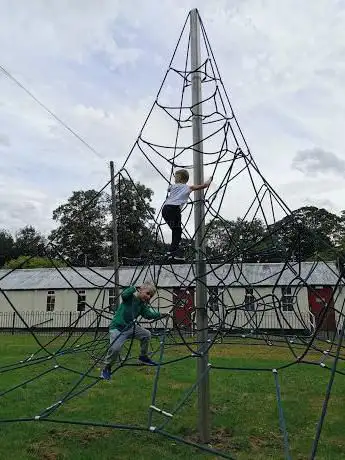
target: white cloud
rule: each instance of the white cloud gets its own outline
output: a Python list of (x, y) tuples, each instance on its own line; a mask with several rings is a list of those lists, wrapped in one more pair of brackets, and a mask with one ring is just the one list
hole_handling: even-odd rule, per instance
[(36, 225), (41, 231), (46, 232), (50, 229), (47, 225), (46, 214), (51, 211), (51, 198), (39, 191), (35, 187), (29, 188), (20, 183), (12, 181), (10, 188), (6, 177), (0, 176), (0, 228), (5, 228), (13, 233), (19, 228), (26, 225)]
[[(115, 0), (102, 0), (96, 3), (92, 0), (83, 0), (82, 9), (79, 2), (71, 2), (67, 0), (52, 1), (48, 3), (43, 0), (33, 0), (27, 8), (17, 1), (2, 1), (4, 13), (0, 36), (3, 43), (8, 45), (8, 53), (4, 53), (6, 61), (12, 56), (11, 62), (17, 62), (11, 50), (20, 50), (25, 61), (24, 65), (30, 65), (33, 59), (41, 62), (46, 59), (52, 62), (58, 60), (82, 63), (89, 59), (92, 53), (103, 52), (114, 67), (135, 61), (140, 51), (132, 47), (122, 47), (118, 45), (115, 34), (114, 27), (121, 11), (120, 2)], [(43, 70), (40, 65), (38, 70)]]
[(1, 134), (0, 132), (0, 148), (1, 146), (4, 147), (9, 147), (10, 145), (10, 140), (8, 136), (4, 134)]
[(341, 159), (331, 152), (327, 152), (319, 148), (315, 148), (297, 152), (292, 162), (292, 168), (305, 173), (307, 175), (314, 176), (320, 174), (326, 174), (330, 172), (343, 177), (345, 173), (345, 160)]
[[(344, 20), (345, 11), (337, 1), (326, 0), (312, 1), (283, 0), (278, 3), (274, 0), (231, 2), (224, 0), (205, 1), (148, 0), (144, 2), (107, 0), (100, 1), (84, 0), (82, 10), (78, 1), (56, 0), (33, 0), (28, 6), (17, 0), (1, 0), (0, 34), (1, 62), (40, 99), (100, 153), (100, 158), (89, 150), (39, 107), (19, 88), (0, 74), (0, 89), (2, 96), (0, 107), (0, 156), (6, 155), (2, 178), (4, 190), (15, 190), (14, 195), (2, 195), (0, 226), (21, 227), (35, 214), (35, 223), (45, 229), (51, 228), (51, 209), (77, 189), (99, 187), (108, 179), (108, 160), (113, 159), (118, 167), (135, 141), (157, 91), (189, 8), (197, 6), (200, 10), (222, 76), (242, 128), (256, 161), (262, 172), (292, 208), (304, 205), (311, 198), (318, 202), (329, 200), (337, 210), (342, 208), (342, 178), (334, 177), (331, 184), (329, 180), (306, 180), (302, 172), (291, 169), (291, 163), (297, 152), (313, 149), (315, 145), (324, 151), (337, 152), (339, 163), (345, 161), (343, 150), (343, 116), (345, 105), (343, 82), (345, 77)], [(153, 168), (143, 162), (137, 150), (129, 166), (135, 179), (145, 182), (155, 190), (157, 206), (165, 194), (165, 185)], [(146, 134), (151, 141), (170, 143), (173, 136), (170, 124), (165, 117), (154, 117)], [(249, 198), (249, 187), (242, 182), (230, 196), (225, 208), (227, 214), (240, 213), (241, 197)], [(165, 94), (166, 100), (176, 104), (177, 79)], [(157, 160), (156, 165), (167, 175), (168, 166)], [(178, 64), (183, 62), (184, 46), (178, 58)]]
[(319, 199), (315, 200), (315, 198), (307, 197), (303, 200), (303, 201), (305, 205), (309, 206), (312, 205), (321, 208), (326, 208), (326, 209), (331, 211), (332, 212), (337, 211), (336, 207), (332, 201), (326, 198), (324, 199)]

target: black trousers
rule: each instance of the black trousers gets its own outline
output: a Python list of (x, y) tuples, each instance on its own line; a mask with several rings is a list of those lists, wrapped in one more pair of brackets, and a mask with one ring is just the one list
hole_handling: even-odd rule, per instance
[(162, 209), (162, 216), (169, 227), (172, 231), (172, 237), (171, 241), (170, 252), (175, 252), (179, 249), (179, 245), (181, 240), (182, 234), (181, 209), (180, 206), (172, 205), (164, 205)]

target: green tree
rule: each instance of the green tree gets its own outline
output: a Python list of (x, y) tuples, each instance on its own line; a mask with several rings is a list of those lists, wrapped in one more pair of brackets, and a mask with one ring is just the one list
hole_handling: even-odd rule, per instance
[(5, 230), (0, 230), (0, 267), (2, 267), (5, 263), (7, 261), (14, 257), (15, 255), (14, 240), (11, 234)]
[(260, 219), (254, 219), (250, 222), (239, 219), (230, 221), (215, 219), (207, 225), (207, 243), (209, 251), (212, 255), (222, 256), (226, 255), (227, 258), (242, 256), (243, 260), (251, 262), (272, 262), (295, 258), (299, 260), (309, 260), (319, 256), (325, 259), (335, 259), (341, 254), (345, 253), (345, 212), (340, 216), (312, 206), (300, 208), (273, 224), (266, 227)]
[(17, 256), (45, 256), (45, 247), (46, 243), (45, 239), (32, 225), (26, 226), (21, 229), (16, 233), (15, 246), (15, 251)]
[(241, 257), (245, 260), (250, 261), (255, 261), (259, 253), (266, 250), (269, 246), (270, 242), (265, 231), (265, 227), (263, 223), (260, 219), (255, 219), (248, 221), (237, 218), (237, 220), (227, 220), (216, 218), (206, 225), (206, 237), (208, 253), (212, 256), (230, 258), (234, 257), (236, 258)]
[[(148, 256), (148, 251), (158, 247), (161, 244), (157, 234), (155, 235), (153, 218), (156, 210), (151, 206), (153, 191), (137, 181), (136, 183), (119, 175), (116, 181), (116, 191), (115, 189), (117, 217), (118, 231), (119, 254), (120, 258), (130, 258), (142, 256)], [(112, 236), (112, 222), (110, 221), (107, 228), (107, 239), (109, 243), (108, 247), (111, 248)], [(111, 205), (111, 196), (107, 197), (109, 209)]]
[[(48, 238), (52, 244), (52, 248), (56, 248), (56, 254), (60, 254), (68, 259), (73, 265), (82, 266), (86, 264), (92, 266), (100, 266), (109, 265), (112, 260), (112, 242), (113, 238), (111, 206), (111, 196), (104, 192), (100, 194), (94, 190), (74, 192), (67, 202), (53, 211), (53, 218), (58, 224), (57, 229), (53, 230)], [(135, 183), (118, 175), (116, 182), (116, 203), (118, 230), (119, 258), (127, 257), (132, 258), (147, 254), (148, 250), (153, 248), (156, 243), (153, 218), (155, 210), (150, 205), (154, 192), (139, 182)]]
[(64, 257), (72, 264), (78, 266), (85, 265), (85, 261), (89, 266), (102, 265), (105, 263), (106, 250), (106, 234), (105, 230), (108, 217), (109, 219), (108, 205), (103, 195), (92, 189), (85, 191), (74, 191), (72, 195), (65, 204), (63, 204), (53, 211), (53, 220), (59, 224), (58, 228), (53, 230), (48, 238), (51, 244), (52, 250)]
[(292, 214), (285, 217), (276, 223), (270, 226), (270, 230), (275, 236), (280, 247), (301, 260), (313, 259), (318, 255), (324, 258), (336, 258), (338, 253), (338, 246), (344, 235), (344, 222), (341, 217), (322, 209), (312, 206), (306, 206), (293, 211)]
[(5, 263), (5, 268), (14, 269), (22, 268), (25, 269), (44, 268), (59, 267), (63, 267), (67, 265), (61, 260), (53, 260), (49, 258), (45, 257), (40, 257), (20, 256), (19, 258), (13, 259)]

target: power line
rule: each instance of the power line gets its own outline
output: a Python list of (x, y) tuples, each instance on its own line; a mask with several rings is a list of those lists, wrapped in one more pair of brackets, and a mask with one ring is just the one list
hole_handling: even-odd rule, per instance
[(93, 147), (61, 119), (44, 104), (28, 89), (19, 81), (7, 70), (0, 64), (0, 69), (6, 77), (7, 77), (23, 90), (28, 95), (50, 115), (67, 130), (81, 142), (100, 159), (104, 159), (104, 157)]

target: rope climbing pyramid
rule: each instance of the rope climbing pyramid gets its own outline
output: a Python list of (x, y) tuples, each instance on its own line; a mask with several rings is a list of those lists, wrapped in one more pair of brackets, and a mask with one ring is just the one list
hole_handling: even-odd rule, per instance
[[(231, 388), (237, 388), (239, 402), (247, 393), (246, 384), (238, 380), (238, 374), (250, 375), (250, 382), (259, 389), (271, 385), (271, 406), (260, 410), (275, 412), (280, 447), (275, 458), (292, 458), (295, 447), (291, 445), (289, 422), (294, 418), (285, 414), (284, 395), (285, 373), (293, 381), (294, 369), (319, 367), (325, 389), (309, 450), (312, 460), (316, 457), (335, 379), (344, 375), (344, 316), (343, 271), (338, 264), (323, 259), (317, 252), (319, 234), (296, 217), (263, 176), (252, 155), (230, 102), (203, 23), (196, 9), (189, 13), (157, 95), (137, 138), (125, 161), (99, 193), (113, 193), (114, 243), (114, 268), (73, 267), (51, 240), (47, 254), (54, 260), (63, 260), (67, 268), (56, 266), (42, 282), (42, 289), (48, 289), (53, 278), (79, 296), (82, 284), (96, 292), (93, 302), (84, 301), (86, 308), (48, 339), (29, 323), (11, 298), (9, 284), (19, 270), (8, 270), (0, 276), (0, 293), (28, 331), (31, 340), (30, 352), (18, 361), (0, 361), (0, 398), (1, 408), (0, 423), (25, 422), (68, 424), (116, 429), (157, 434), (173, 442), (180, 442), (223, 458), (238, 458), (233, 445), (215, 447), (219, 430), (212, 420), (215, 411), (211, 402), (216, 401), (220, 413), (227, 404), (232, 410), (228, 430), (233, 429), (238, 416), (230, 400), (234, 398)], [(157, 288), (150, 304), (161, 315), (144, 318), (131, 318), (131, 331), (107, 382), (99, 376), (105, 357), (123, 330), (112, 343), (106, 330), (128, 287), (147, 287), (149, 282)], [(150, 226), (141, 226), (136, 239), (137, 253), (116, 253), (123, 234), (138, 227), (125, 212), (132, 193), (141, 204), (138, 220), (145, 214), (149, 219)], [(169, 218), (164, 210), (175, 184), (187, 187), (181, 213)], [(139, 333), (144, 327), (151, 330), (149, 355), (156, 365), (148, 367), (137, 363)], [(261, 348), (271, 360), (256, 364), (248, 358), (255, 348)], [(313, 257), (307, 261), (301, 250), (301, 240), (310, 241)], [(152, 203), (144, 194), (140, 182), (148, 184), (154, 192)], [(177, 248), (170, 243), (179, 230), (182, 236)], [(24, 399), (14, 413), (12, 403), (19, 396)], [(183, 420), (197, 429), (183, 433)], [(312, 302), (319, 307), (317, 314), (310, 312)], [(96, 196), (82, 209), (92, 208)], [(139, 405), (135, 393), (141, 394)]]

